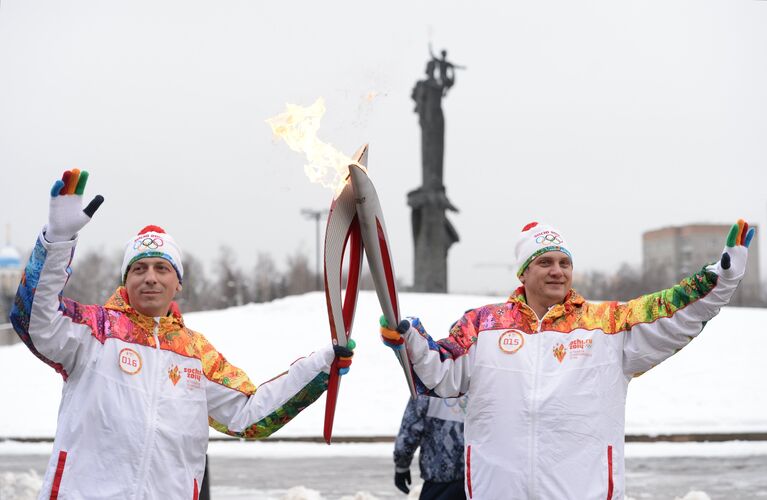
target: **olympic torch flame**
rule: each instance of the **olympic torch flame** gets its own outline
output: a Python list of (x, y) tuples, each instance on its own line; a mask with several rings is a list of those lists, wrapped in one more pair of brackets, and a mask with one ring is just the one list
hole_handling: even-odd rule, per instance
[(284, 140), (287, 145), (294, 151), (304, 154), (308, 163), (304, 167), (305, 173), (311, 182), (316, 183), (333, 190), (337, 196), (347, 181), (349, 174), (348, 168), (350, 164), (357, 164), (353, 159), (334, 148), (331, 144), (321, 141), (317, 136), (322, 117), (326, 110), (324, 100), (321, 96), (310, 106), (304, 107), (293, 104), (286, 104), (286, 111), (266, 120), (271, 127), (274, 135)]

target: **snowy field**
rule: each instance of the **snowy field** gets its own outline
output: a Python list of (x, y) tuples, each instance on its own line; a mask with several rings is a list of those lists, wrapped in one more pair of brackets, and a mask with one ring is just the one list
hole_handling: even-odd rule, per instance
[[(767, 343), (767, 309), (743, 308), (726, 308), (707, 325), (700, 337), (670, 359), (630, 383), (626, 419), (627, 434), (638, 434), (767, 432), (767, 393), (764, 389), (764, 347)], [(262, 304), (255, 304), (219, 311), (192, 313), (186, 316), (187, 326), (202, 332), (234, 364), (244, 369), (255, 383), (266, 381), (285, 370), (291, 362), (330, 341), (324, 294), (311, 293)], [(401, 370), (390, 350), (382, 345), (378, 337), (378, 319), (380, 312), (374, 292), (361, 292), (352, 334), (358, 344), (350, 374), (344, 377), (340, 392), (334, 432), (336, 436), (392, 436), (396, 434), (408, 394)], [(50, 437), (54, 435), (61, 388), (61, 377), (29, 353), (23, 344), (0, 348), (0, 400), (4, 402), (0, 411), (0, 437)], [(505, 300), (501, 297), (493, 297), (405, 293), (400, 296), (402, 314), (419, 316), (434, 338), (443, 338), (450, 326), (466, 309)], [(321, 436), (324, 413), (324, 396), (278, 433), (279, 436)], [(220, 435), (211, 429), (211, 436)]]
[[(627, 434), (720, 433), (767, 432), (767, 393), (764, 389), (763, 348), (767, 339), (767, 309), (725, 308), (687, 348), (630, 384), (627, 407)], [(247, 443), (213, 442), (210, 449), (213, 492), (217, 499), (261, 498), (270, 499), (404, 498), (391, 485), (391, 443), (355, 444)], [(644, 499), (767, 498), (767, 443), (756, 442), (724, 443), (629, 443), (626, 447), (628, 492), (636, 500)], [(324, 294), (313, 293), (267, 303), (186, 315), (187, 326), (202, 332), (231, 362), (245, 369), (255, 383), (264, 381), (285, 370), (293, 360), (329, 342)], [(353, 334), (358, 343), (351, 372), (343, 378), (333, 435), (343, 437), (395, 436), (408, 395), (400, 368), (392, 354), (378, 341), (378, 307), (374, 292), (361, 292)], [(61, 388), (61, 377), (29, 353), (23, 344), (0, 348), (0, 438), (53, 437)], [(26, 482), (33, 490), (46, 464), (50, 443), (23, 444), (0, 441), (0, 498), (25, 498)], [(505, 300), (501, 297), (417, 294), (401, 294), (402, 313), (419, 316), (434, 338), (441, 338), (465, 309)], [(321, 437), (324, 397), (279, 432), (276, 437)], [(274, 463), (283, 465), (284, 472), (273, 471), (253, 488), (243, 488), (255, 470), (263, 470)], [(730, 476), (736, 490), (749, 491), (748, 496), (719, 496), (713, 479), (726, 484)], [(670, 487), (657, 493), (653, 484), (663, 484), (664, 471), (680, 467), (679, 475), (668, 478)], [(371, 478), (362, 489), (353, 488), (361, 477)], [(320, 471), (318, 482), (308, 476), (309, 471)], [(300, 473), (289, 472), (300, 462)], [(349, 479), (349, 467), (357, 479)], [(268, 478), (272, 487), (262, 487)], [(333, 467), (339, 460), (345, 467)]]

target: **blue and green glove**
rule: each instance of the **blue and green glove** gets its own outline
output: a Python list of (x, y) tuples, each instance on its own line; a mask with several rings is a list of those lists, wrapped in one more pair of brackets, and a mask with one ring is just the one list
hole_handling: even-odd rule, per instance
[(49, 220), (44, 234), (47, 241), (52, 243), (72, 240), (77, 234), (91, 219), (105, 199), (99, 194), (84, 208), (82, 202), (83, 194), (89, 175), (87, 171), (81, 171), (77, 169), (66, 170), (61, 179), (56, 181), (51, 190), (51, 196), (49, 210)]
[(754, 236), (755, 232), (755, 228), (749, 228), (748, 223), (741, 219), (732, 226), (728, 235), (725, 247), (718, 266), (720, 270), (714, 269), (710, 269), (716, 272), (722, 277), (728, 279), (740, 279), (745, 273), (748, 255), (748, 248)]
[(352, 362), (353, 350), (356, 346), (356, 342), (352, 339), (348, 339), (347, 346), (342, 346), (334, 345), (333, 347), (335, 354), (338, 359), (338, 375), (344, 375), (348, 373)]

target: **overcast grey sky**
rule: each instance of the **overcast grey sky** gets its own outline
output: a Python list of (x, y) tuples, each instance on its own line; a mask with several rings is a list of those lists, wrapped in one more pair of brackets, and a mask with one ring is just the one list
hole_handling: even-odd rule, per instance
[(526, 2), (473, 1), (345, 2), (170, 1), (1, 0), (0, 11), (0, 223), (12, 223), (12, 243), (28, 249), (47, 217), (48, 189), (64, 169), (76, 167), (92, 172), (87, 194), (102, 194), (107, 200), (81, 236), (80, 248), (117, 249), (144, 224), (163, 225), (185, 248), (211, 264), (221, 244), (235, 248), (241, 265), (251, 267), (259, 250), (272, 253), (280, 264), (299, 247), (314, 259), (314, 224), (300, 215), (300, 208), (327, 209), (333, 193), (304, 179), (302, 157), (274, 139), (264, 120), (284, 110), (286, 101), (307, 106), (322, 95), (328, 107), (319, 136), (350, 155), (363, 143), (370, 142), (369, 167), (383, 206), (398, 274), (407, 283), (412, 282), (412, 238), (406, 193), (420, 185), (420, 133), (410, 94), (427, 61), (429, 42), (466, 67), (444, 104), (447, 124), (445, 178), (449, 198), (462, 212), (450, 216), (462, 239), (450, 252), (450, 291), (506, 293), (517, 284), (511, 269), (514, 239), (523, 225), (534, 219), (558, 226), (573, 246), (576, 270), (617, 268), (621, 262), (641, 263), (641, 232), (665, 226), (697, 222), (729, 223), (741, 217), (767, 228), (767, 97), (767, 0), (618, 0)]

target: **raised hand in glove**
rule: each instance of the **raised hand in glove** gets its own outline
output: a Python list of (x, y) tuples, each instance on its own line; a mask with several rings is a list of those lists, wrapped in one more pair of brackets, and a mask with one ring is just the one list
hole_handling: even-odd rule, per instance
[(49, 221), (44, 235), (46, 240), (51, 243), (71, 240), (91, 219), (93, 215), (105, 199), (99, 194), (83, 209), (82, 202), (83, 193), (88, 179), (88, 172), (74, 169), (65, 171), (61, 179), (56, 181), (52, 187), (49, 211)]
[(403, 320), (397, 325), (396, 330), (391, 330), (386, 319), (383, 315), (379, 319), (381, 336), (383, 343), (395, 350), (402, 348), (404, 345), (404, 339), (403, 335), (407, 332), (410, 327), (410, 322), (407, 320)]
[(745, 273), (748, 254), (748, 248), (754, 236), (755, 228), (750, 228), (744, 220), (740, 219), (737, 223), (732, 226), (728, 235), (725, 247), (719, 263), (709, 267), (709, 269), (715, 272), (720, 276), (726, 279), (740, 279)]
[(404, 493), (407, 494), (410, 492), (408, 485), (411, 485), (411, 480), (410, 471), (408, 470), (403, 472), (395, 471), (394, 482), (396, 487)]
[(335, 354), (338, 359), (338, 371), (339, 375), (344, 375), (349, 372), (350, 366), (352, 362), (353, 350), (356, 346), (354, 339), (348, 339), (347, 346), (343, 347), (343, 346), (334, 345), (333, 347)]

